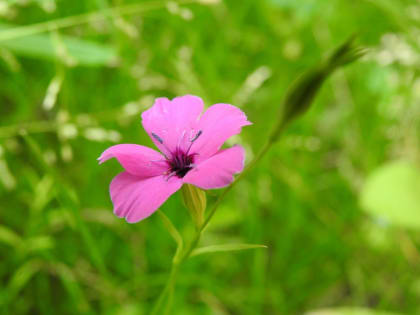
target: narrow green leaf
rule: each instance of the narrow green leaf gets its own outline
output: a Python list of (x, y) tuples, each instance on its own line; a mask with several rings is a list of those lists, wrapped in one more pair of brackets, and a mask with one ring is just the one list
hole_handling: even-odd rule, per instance
[(26, 240), (25, 241), (25, 248), (26, 250), (31, 252), (47, 250), (54, 248), (55, 244), (54, 239), (48, 236), (35, 236), (37, 237), (30, 238)]
[(414, 165), (410, 163), (402, 161), (395, 161), (384, 165), (376, 170), (368, 177), (364, 186), (361, 192), (360, 198), (362, 207), (369, 213), (386, 220), (393, 224), (405, 227), (420, 229), (420, 170)]
[(32, 260), (25, 263), (18, 268), (12, 276), (7, 286), (7, 290), (2, 293), (6, 294), (0, 296), (0, 306), (10, 303), (18, 294), (25, 286), (34, 275), (34, 274), (38, 272), (41, 267), (41, 263), (37, 260)]
[(71, 213), (76, 223), (75, 225), (82, 237), (89, 252), (91, 260), (105, 278), (108, 278), (108, 272), (104, 260), (100, 251), (96, 245), (96, 243), (87, 225), (80, 215), (80, 207), (77, 195), (73, 188), (65, 185), (65, 181), (61, 179), (59, 175), (54, 168), (50, 167), (46, 162), (41, 152), (41, 149), (34, 139), (24, 132), (21, 132), (21, 135), (36, 160), (42, 168), (45, 173), (50, 174), (54, 180), (56, 191), (56, 198), (62, 207)]
[(266, 248), (268, 247), (264, 245), (254, 244), (224, 244), (222, 245), (212, 245), (195, 249), (192, 253), (191, 256), (195, 256), (208, 253), (221, 252), (237, 251), (251, 249), (262, 248)]
[(55, 262), (52, 267), (62, 282), (64, 287), (67, 291), (72, 299), (75, 307), (78, 311), (82, 313), (86, 313), (90, 308), (86, 298), (83, 291), (78, 282), (72, 270), (64, 264)]
[(14, 247), (18, 247), (22, 245), (22, 240), (20, 236), (12, 230), (4, 226), (0, 226), (0, 242), (1, 242), (5, 243)]
[[(0, 33), (0, 41), (25, 37), (31, 35), (43, 33), (69, 27), (106, 19), (111, 14), (132, 15), (162, 8), (167, 5), (167, 1), (150, 1), (146, 2), (136, 3), (113, 7), (108, 9), (96, 11), (60, 18), (38, 23), (20, 26), (1, 32)], [(179, 0), (175, 2), (179, 4), (179, 5), (193, 3), (195, 2), (205, 4), (208, 0)]]
[[(0, 47), (7, 49), (17, 55), (27, 57), (50, 60), (55, 60), (61, 58), (65, 55), (73, 60), (76, 64), (88, 66), (93, 66), (106, 65), (110, 64), (117, 59), (117, 55), (114, 49), (108, 46), (90, 41), (63, 35), (57, 38), (47, 34), (35, 34), (24, 37), (11, 39), (0, 41)], [(12, 29), (16, 27), (15, 25), (0, 23), (0, 33), (5, 30)], [(59, 53), (64, 51), (66, 53)]]
[(178, 262), (183, 248), (183, 240), (181, 235), (173, 224), (167, 216), (160, 210), (157, 211), (157, 212), (161, 219), (165, 227), (168, 231), (177, 244), (177, 249), (173, 259), (173, 262)]

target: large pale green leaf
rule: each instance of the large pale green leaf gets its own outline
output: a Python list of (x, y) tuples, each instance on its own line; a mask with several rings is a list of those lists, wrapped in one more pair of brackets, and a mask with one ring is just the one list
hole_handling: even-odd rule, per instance
[(336, 307), (338, 308), (322, 309), (306, 313), (306, 315), (399, 315), (396, 313), (392, 313), (384, 311), (378, 311), (366, 308), (350, 307)]
[[(75, 64), (89, 66), (107, 65), (118, 59), (115, 50), (108, 46), (90, 41), (63, 35), (54, 37), (52, 34), (35, 34), (17, 38), (0, 41), (0, 47), (5, 48), (20, 56), (51, 60), (55, 60), (58, 58), (63, 58), (62, 53), (68, 58), (72, 60)], [(3, 29), (4, 31), (17, 26), (8, 24), (0, 23), (0, 35)]]
[(268, 247), (264, 245), (254, 244), (224, 244), (222, 245), (212, 245), (195, 249), (192, 253), (191, 256), (195, 256), (208, 253), (222, 252), (235, 251), (250, 249), (262, 248), (266, 248)]
[(373, 215), (386, 220), (396, 225), (412, 228), (420, 228), (420, 170), (414, 165), (410, 163), (402, 161), (395, 161), (387, 164), (377, 169), (368, 177), (361, 193), (361, 206), (368, 212)]

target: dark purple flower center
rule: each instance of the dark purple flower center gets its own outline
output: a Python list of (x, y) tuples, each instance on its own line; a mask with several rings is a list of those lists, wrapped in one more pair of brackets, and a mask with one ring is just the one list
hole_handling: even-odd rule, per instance
[[(194, 166), (194, 159), (197, 153), (189, 153), (192, 146), (195, 141), (201, 136), (202, 132), (200, 129), (194, 136), (189, 139), (185, 149), (181, 149), (182, 145), (177, 147), (174, 152), (171, 152), (165, 144), (163, 139), (156, 134), (152, 132), (152, 137), (165, 147), (170, 153), (170, 157), (165, 156), (167, 164), (169, 168), (168, 173), (168, 178), (169, 178), (175, 175), (179, 178), (183, 178)], [(180, 144), (185, 144), (183, 143), (184, 137), (184, 133), (180, 140)]]
[(173, 174), (180, 178), (182, 178), (193, 168), (194, 158), (195, 154), (188, 154), (179, 149), (176, 149), (176, 151), (172, 153), (172, 154), (171, 158), (167, 160), (167, 163), (170, 169), (170, 174)]

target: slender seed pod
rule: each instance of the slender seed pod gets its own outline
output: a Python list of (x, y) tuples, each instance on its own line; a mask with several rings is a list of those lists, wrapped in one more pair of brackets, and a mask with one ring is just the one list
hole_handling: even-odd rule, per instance
[(354, 44), (355, 36), (353, 36), (334, 51), (328, 59), (303, 73), (291, 86), (285, 96), (278, 121), (274, 127), (274, 128), (269, 140), (273, 142), (277, 140), (283, 128), (289, 123), (305, 113), (309, 109), (322, 85), (334, 71), (343, 66), (353, 62), (360, 58), (366, 50)]

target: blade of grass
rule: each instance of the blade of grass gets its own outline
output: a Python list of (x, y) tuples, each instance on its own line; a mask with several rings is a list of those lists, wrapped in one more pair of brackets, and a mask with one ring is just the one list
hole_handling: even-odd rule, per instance
[(25, 142), (45, 172), (50, 173), (55, 180), (57, 192), (56, 197), (58, 201), (64, 209), (70, 210), (76, 222), (76, 228), (78, 229), (87, 248), (92, 262), (105, 279), (109, 279), (107, 270), (103, 259), (87, 226), (80, 215), (80, 208), (78, 204), (77, 197), (73, 189), (65, 185), (53, 168), (46, 163), (42, 155), (41, 150), (36, 142), (28, 135), (22, 132), (22, 136)]
[(168, 231), (177, 244), (177, 247), (175, 255), (173, 259), (174, 262), (177, 262), (183, 249), (183, 240), (180, 234), (168, 217), (160, 210), (159, 209), (157, 213), (158, 213), (165, 227)]
[[(22, 37), (46, 32), (83, 24), (86, 24), (90, 22), (103, 20), (112, 14), (128, 15), (141, 13), (166, 7), (168, 1), (155, 1), (151, 2), (144, 2), (135, 4), (125, 5), (77, 15), (67, 17), (29, 25), (18, 27), (0, 32), (0, 42), (3, 41)], [(199, 3), (199, 0), (178, 0), (177, 4), (184, 4)]]
[[(94, 66), (111, 64), (117, 57), (116, 51), (111, 47), (94, 42), (69, 36), (60, 35), (53, 33), (51, 37), (49, 34), (34, 34), (26, 36), (22, 38), (14, 38), (0, 41), (0, 47), (7, 49), (17, 55), (28, 57), (50, 60), (62, 59), (63, 60), (71, 59), (71, 62), (67, 61), (70, 64), (76, 64), (88, 66)], [(0, 36), (10, 30), (20, 28), (15, 25), (11, 24), (0, 23)]]
[(204, 254), (220, 252), (240, 251), (242, 250), (253, 249), (262, 248), (266, 248), (268, 247), (264, 245), (254, 244), (222, 244), (220, 245), (212, 245), (204, 247), (198, 248), (192, 251), (191, 256), (196, 256)]

